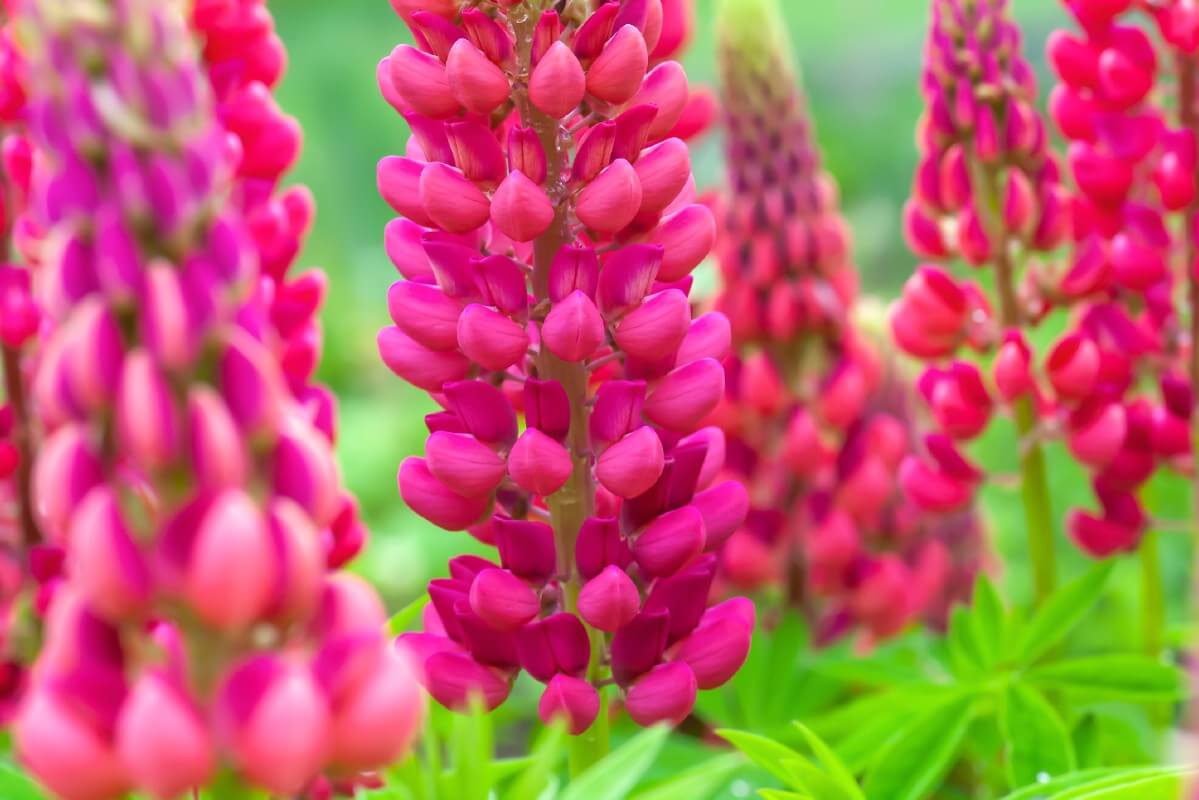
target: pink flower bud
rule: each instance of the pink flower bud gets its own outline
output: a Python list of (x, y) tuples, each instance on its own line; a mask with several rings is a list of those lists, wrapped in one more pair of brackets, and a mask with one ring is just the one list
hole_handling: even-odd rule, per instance
[(680, 344), (674, 365), (679, 366), (704, 358), (711, 358), (722, 362), (732, 346), (731, 327), (728, 319), (724, 314), (717, 312), (708, 312), (692, 321), (684, 338)]
[(1110, 205), (1122, 202), (1129, 190), (1133, 177), (1130, 165), (1117, 157), (1101, 154), (1086, 143), (1076, 141), (1071, 144), (1068, 151), (1068, 159), (1071, 170), (1080, 189), (1097, 202)]
[(109, 800), (123, 796), (129, 788), (129, 778), (112, 744), (104, 739), (67, 701), (49, 687), (36, 687), (21, 706), (15, 725), (16, 750), (22, 763), (49, 789), (64, 800)]
[(662, 264), (663, 250), (661, 245), (636, 244), (620, 248), (606, 258), (598, 283), (599, 308), (607, 316), (612, 316), (640, 303), (651, 288)]
[(682, 191), (691, 176), (691, 167), (687, 146), (682, 140), (671, 137), (643, 151), (635, 166), (642, 189), (641, 215), (655, 214), (666, 208)]
[(688, 664), (695, 676), (698, 688), (706, 690), (717, 688), (727, 682), (743, 665), (748, 655), (752, 637), (752, 625), (734, 614), (722, 614), (712, 617), (712, 610), (709, 610), (695, 631), (676, 645), (671, 660)]
[(513, 446), (508, 458), (508, 473), (519, 486), (527, 491), (546, 497), (560, 489), (570, 477), (573, 467), (570, 455), (563, 445), (536, 429), (529, 428), (525, 431)]
[(454, 487), (468, 497), (490, 495), (505, 477), (507, 469), (504, 460), (491, 448), (469, 435), (441, 431), (433, 433), (426, 442), (426, 454), (429, 471), (443, 484)]
[(521, 360), (529, 347), (529, 337), (524, 327), (505, 316), (483, 305), (471, 304), (465, 308), (459, 318), (457, 331), (459, 346), (469, 358), (489, 370), (502, 371)]
[(594, 249), (563, 246), (555, 256), (551, 263), (547, 291), (550, 300), (556, 303), (561, 301), (574, 291), (580, 291), (594, 299), (598, 285), (600, 266), (598, 256)]
[[(461, 9), (461, 23), (468, 38), (493, 61), (497, 63), (505, 63), (512, 54), (513, 43), (506, 29), (478, 8)], [(456, 10), (452, 8), (448, 16), (452, 17)]]
[(98, 296), (87, 299), (76, 308), (61, 334), (70, 338), (66, 349), (65, 369), (73, 399), (91, 410), (108, 406), (115, 393), (120, 379), (123, 358), (121, 334), (107, 305)]
[(1100, 353), (1094, 342), (1088, 337), (1079, 333), (1071, 333), (1060, 339), (1050, 352), (1045, 363), (1045, 371), (1055, 391), (1060, 397), (1070, 400), (1079, 400), (1085, 398), (1092, 390), (1098, 377), (1100, 362)]
[(450, 49), (446, 60), (445, 71), (448, 86), (454, 97), (469, 111), (476, 114), (487, 115), (509, 99), (510, 87), (506, 74), (480, 50), (466, 38), (457, 40)]
[(547, 175), (547, 160), (544, 148), (535, 130), (527, 127), (514, 126), (509, 132), (508, 145), (509, 166), (511, 171), (520, 171), (536, 184), (543, 184)]
[(993, 366), (993, 376), (997, 391), (1004, 401), (1010, 403), (1029, 392), (1033, 386), (1031, 371), (1031, 353), (1020, 331), (1009, 331), (1005, 336), (1004, 342), (997, 353)]
[(540, 681), (547, 682), (556, 674), (581, 676), (587, 668), (590, 657), (590, 644), (586, 630), (577, 617), (567, 612), (562, 612), (531, 622), (519, 631), (516, 639), (521, 665), (531, 676)]
[(580, 573), (586, 579), (591, 579), (598, 575), (606, 566), (615, 565), (622, 568), (631, 563), (632, 559), (626, 543), (621, 534), (618, 522), (614, 518), (590, 517), (581, 526), (576, 545), (575, 561)]
[(541, 328), (541, 342), (548, 350), (560, 359), (570, 362), (581, 362), (591, 357), (604, 340), (604, 322), (593, 300), (581, 291), (575, 290), (552, 307)]
[(449, 296), (436, 286), (410, 281), (397, 281), (390, 286), (387, 299), (390, 316), (400, 330), (409, 337), (430, 350), (445, 351), (454, 350), (457, 346), (457, 323), (463, 307), (459, 301)]
[(830, 465), (833, 453), (812, 416), (805, 408), (799, 408), (791, 417), (784, 436), (782, 453), (785, 463), (800, 477), (812, 477)]
[(585, 61), (593, 60), (599, 55), (614, 30), (614, 24), (620, 10), (618, 5), (606, 3), (595, 10), (579, 27), (575, 33), (572, 48), (578, 57)]
[(690, 503), (702, 514), (706, 536), (706, 547), (710, 550), (718, 547), (741, 526), (747, 516), (749, 508), (749, 497), (745, 488), (739, 481), (726, 481), (696, 494)]
[(491, 219), (498, 229), (511, 239), (518, 242), (531, 241), (546, 231), (554, 219), (554, 209), (544, 190), (520, 171), (513, 171), (501, 183), (493, 196), (491, 206)]
[(69, 539), (72, 574), (90, 605), (107, 618), (118, 620), (134, 615), (143, 609), (150, 598), (152, 581), (145, 559), (124, 521), (112, 492), (102, 485), (92, 490), (80, 504), (72, 519)]
[(1133, 551), (1139, 542), (1145, 526), (1145, 515), (1134, 495), (1126, 492), (1107, 490), (1097, 484), (1096, 488), (1103, 511), (1102, 517), (1083, 510), (1073, 510), (1067, 518), (1067, 531), (1076, 544), (1088, 554), (1098, 559), (1120, 552)]
[(261, 513), (255, 503), (240, 490), (227, 490), (215, 498), (197, 527), (186, 566), (185, 591), (188, 600), (200, 618), (212, 626), (228, 630), (240, 629), (254, 621), (265, 611), (276, 576), (276, 554)]
[(276, 428), (288, 394), (276, 362), (261, 342), (254, 339), (246, 332), (240, 329), (230, 334), (218, 366), (220, 392), (233, 417), (244, 431), (257, 432)]
[(419, 733), (424, 715), (425, 701), (416, 678), (416, 669), (406, 648), (398, 643), (396, 647), (385, 647), (370, 673), (335, 707), (332, 722), (330, 760), (339, 766), (351, 770), (369, 770), (394, 762), (409, 750)]
[(992, 256), (992, 247), (990, 238), (974, 205), (971, 203), (966, 205), (958, 215), (958, 248), (963, 258), (972, 265), (979, 266), (988, 262)]
[(630, 25), (624, 25), (612, 35), (587, 71), (586, 86), (588, 92), (599, 99), (617, 105), (624, 103), (636, 94), (644, 78), (648, 63), (648, 56), (645, 39), (639, 30)]
[(504, 176), (506, 172), (505, 159), (499, 143), (490, 129), (481, 123), (472, 121), (445, 123), (445, 133), (448, 146), (452, 153), (453, 161), (468, 179), (489, 188), (494, 187)]
[(1083, 463), (1098, 468), (1105, 466), (1113, 460), (1123, 446), (1128, 427), (1125, 409), (1121, 403), (1096, 400), (1083, 405), (1070, 415), (1068, 443), (1071, 453)]
[(256, 656), (245, 662), (230, 674), (221, 689), (221, 713), (236, 764), (252, 781), (276, 794), (293, 795), (302, 790), (322, 768), (329, 749), (330, 711), (325, 697), (308, 669), (270, 656)]
[(903, 231), (905, 240), (911, 250), (919, 257), (938, 259), (945, 258), (949, 253), (939, 225), (913, 200), (908, 200), (903, 209)]
[(1113, 270), (1112, 275), (1118, 285), (1133, 292), (1144, 292), (1164, 277), (1167, 272), (1165, 256), (1158, 248), (1126, 232), (1120, 232), (1111, 240), (1110, 259)]
[(206, 784), (215, 767), (215, 753), (210, 737), (195, 708), (162, 676), (149, 672), (137, 682), (123, 705), (117, 726), (117, 746), (126, 768), (137, 786), (160, 798), (172, 798)]
[(615, 442), (600, 455), (596, 465), (596, 476), (602, 485), (619, 497), (630, 498), (638, 496), (649, 490), (662, 474), (664, 455), (661, 440), (651, 427), (643, 426)]
[(665, 61), (652, 69), (645, 77), (639, 90), (630, 102), (631, 106), (650, 105), (657, 107), (657, 113), (649, 127), (649, 138), (655, 141), (666, 137), (678, 121), (688, 100), (689, 92), (687, 77), (683, 67), (675, 61)]
[(377, 167), (377, 186), (380, 194), (392, 209), (418, 225), (430, 226), (434, 223), (427, 213), (421, 199), (420, 191), (421, 179), (426, 165), (408, 158), (396, 156), (387, 156), (379, 161)]
[[(421, 242), (424, 229), (411, 219), (397, 218), (386, 224), (384, 238), (386, 251), (393, 264), (403, 277), (411, 281), (432, 282), (434, 276)], [(412, 199), (412, 204), (420, 208), (420, 213), (424, 215), (423, 208), (419, 203), (419, 172), (406, 197)]]
[(490, 509), (490, 496), (463, 497), (433, 476), (425, 460), (410, 456), (401, 465), (398, 475), (398, 482), (402, 499), (414, 511), (437, 526), (447, 530), (464, 530), (476, 522)]
[(747, 409), (765, 417), (772, 417), (779, 413), (788, 399), (788, 392), (782, 381), (782, 377), (772, 361), (772, 356), (763, 350), (748, 355), (743, 361), (739, 379), (738, 396), (745, 399)]
[(983, 431), (989, 422), (992, 403), (978, 370), (972, 363), (956, 361), (946, 370), (931, 368), (926, 371), (920, 381), (920, 389), (927, 399), (934, 418), (943, 430), (958, 439), (971, 439)]
[(476, 229), (488, 221), (491, 207), (487, 198), (474, 183), (466, 178), (461, 171), (442, 163), (432, 163), (425, 166), (420, 178), (420, 200), (429, 218), (444, 230), (453, 233), (466, 233)]
[(713, 410), (724, 393), (724, 371), (719, 362), (708, 357), (674, 369), (661, 380), (647, 398), (644, 408), (645, 414), (652, 422), (668, 430), (679, 432), (689, 432), (695, 429), (703, 418)]
[(492, 305), (505, 314), (517, 318), (522, 318), (527, 311), (529, 296), (527, 290), (524, 272), (520, 264), (509, 257), (497, 255), (492, 255), (469, 262), (475, 273), (475, 285), (485, 304)]
[(556, 568), (556, 556), (552, 528), (544, 523), (520, 520), (512, 520), (497, 516), (493, 520), (496, 542), (503, 566), (514, 574), (536, 585), (544, 584), (553, 574)]
[(488, 624), (500, 631), (514, 631), (535, 617), (540, 609), (540, 599), (522, 580), (506, 570), (490, 568), (479, 573), (471, 585), (469, 600), (471, 609)]
[(601, 385), (596, 394), (596, 401), (589, 421), (590, 433), (593, 444), (600, 446), (616, 441), (640, 425), (641, 414), (647, 390), (643, 381), (609, 381)]
[(143, 350), (136, 350), (125, 359), (117, 396), (117, 427), (119, 440), (128, 457), (135, 463), (147, 470), (162, 468), (171, 462), (178, 450), (179, 423), (170, 388), (149, 354)]
[(477, 697), (488, 710), (494, 710), (506, 700), (511, 688), (509, 681), (502, 677), (497, 669), (483, 665), (466, 655), (454, 652), (440, 652), (429, 657), (425, 663), (426, 687), (432, 697), (448, 709), (467, 711), (472, 700)]
[(572, 182), (583, 183), (591, 181), (603, 169), (611, 163), (617, 135), (617, 127), (614, 121), (605, 120), (589, 128), (584, 135), (576, 150), (571, 173)]
[(398, 45), (389, 56), (391, 82), (398, 93), (412, 109), (434, 119), (445, 119), (456, 115), (461, 108), (451, 87), (446, 68), (437, 57), (408, 45)]
[(577, 107), (583, 99), (586, 89), (586, 78), (577, 58), (566, 45), (556, 40), (548, 49), (534, 68), (529, 78), (529, 99), (536, 108), (554, 119), (561, 119)]
[(1035, 200), (1033, 189), (1026, 175), (1018, 169), (1009, 169), (1006, 181), (1002, 210), (1006, 229), (1018, 235), (1027, 233), (1034, 218)]
[(470, 371), (471, 361), (458, 352), (440, 352), (428, 349), (405, 334), (397, 327), (389, 326), (381, 329), (377, 337), (378, 350), (383, 361), (393, 373), (419, 388), (434, 392), (440, 391), (444, 383), (461, 380)]
[(78, 504), (102, 480), (101, 465), (88, 444), (83, 429), (74, 425), (68, 425), (58, 429), (44, 441), (34, 466), (32, 480), (32, 494), (34, 501), (34, 512), (43, 531), (52, 542), (61, 543), (66, 541), (69, 524)]
[(681, 660), (658, 665), (629, 688), (625, 704), (630, 717), (639, 725), (648, 726), (663, 722), (678, 724), (690, 714), (695, 702), (697, 690), (697, 678), (689, 666)]
[(271, 475), (274, 491), (277, 496), (289, 498), (299, 504), (318, 526), (323, 528), (332, 521), (339, 507), (338, 485), (340, 480), (332, 451), (327, 440), (316, 429), (305, 423), (300, 422), (288, 425), (279, 439), (272, 458)]
[(530, 378), (524, 384), (523, 400), (527, 426), (538, 429), (557, 441), (564, 441), (569, 432), (571, 423), (571, 413), (569, 400), (563, 387), (558, 381), (551, 380), (546, 381)]
[(691, 321), (690, 304), (685, 294), (677, 289), (668, 289), (645, 299), (641, 305), (627, 314), (621, 321), (614, 332), (615, 343), (629, 355), (649, 361), (658, 361), (673, 357), (687, 332)]
[(608, 632), (614, 632), (628, 623), (637, 615), (640, 607), (640, 596), (636, 586), (626, 572), (618, 566), (610, 565), (583, 586), (578, 597), (578, 611), (585, 621), (594, 628)]
[(716, 224), (710, 208), (701, 204), (690, 204), (666, 216), (647, 238), (648, 243), (663, 246), (663, 259), (657, 280), (671, 282), (684, 278), (710, 253), (716, 237)]
[(955, 510), (965, 505), (973, 495), (973, 485), (956, 477), (937, 470), (914, 456), (909, 456), (901, 462), (899, 470), (899, 483), (906, 496), (923, 509), (936, 512), (946, 512)]
[(600, 235), (611, 235), (625, 228), (633, 219), (642, 204), (642, 190), (636, 171), (630, 163), (623, 159), (617, 159), (607, 166), (577, 194), (575, 211), (579, 221)]
[(517, 431), (516, 415), (504, 394), (497, 388), (483, 381), (474, 380), (447, 384), (443, 389), (450, 410), (462, 420), (469, 432), (481, 441), (492, 444), (510, 444), (516, 439)]
[(538, 704), (538, 716), (547, 726), (559, 717), (565, 718), (568, 731), (573, 735), (582, 734), (592, 725), (599, 713), (600, 699), (597, 690), (585, 680), (562, 674), (557, 674), (549, 681)]
[(673, 574), (704, 550), (705, 540), (704, 517), (696, 507), (688, 505), (662, 514), (649, 523), (637, 536), (632, 545), (633, 555), (639, 565), (649, 575), (664, 576)]

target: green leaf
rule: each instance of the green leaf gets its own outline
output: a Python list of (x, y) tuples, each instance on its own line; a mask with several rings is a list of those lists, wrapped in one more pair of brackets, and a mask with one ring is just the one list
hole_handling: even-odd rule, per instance
[(552, 776), (558, 768), (562, 759), (567, 734), (565, 726), (560, 720), (546, 728), (540, 740), (532, 750), (528, 767), (516, 778), (512, 785), (503, 795), (508, 800), (537, 800), (549, 784)]
[(6, 761), (0, 761), (0, 796), (6, 800), (46, 800), (46, 796), (32, 779), (16, 766)]
[(746, 727), (760, 730), (776, 724), (788, 723), (794, 716), (792, 693), (797, 685), (796, 676), (801, 658), (808, 642), (808, 628), (801, 614), (788, 611), (771, 631), (767, 631), (760, 626), (755, 632), (748, 661), (735, 681), (734, 688)]
[(970, 611), (966, 606), (955, 606), (951, 614), (946, 641), (951, 668), (955, 676), (966, 679), (977, 675), (986, 669), (986, 659), (981, 645), (976, 636), (976, 631)]
[(794, 774), (785, 764), (790, 761), (803, 758), (790, 748), (770, 738), (749, 732), (726, 729), (719, 729), (717, 734), (732, 744), (754, 763), (789, 785), (793, 782)]
[(659, 726), (642, 731), (574, 779), (560, 796), (559, 800), (624, 800), (646, 771), (651, 766), (669, 734), (669, 727)]
[(1001, 800), (1045, 800), (1045, 798), (1055, 798), (1064, 791), (1105, 779), (1118, 778), (1125, 780), (1156, 775), (1161, 773), (1164, 768), (1151, 766), (1139, 767), (1105, 767), (1082, 770), (1055, 778), (1045, 783), (1035, 783), (1004, 796)]
[(1077, 764), (1079, 768), (1086, 768), (1097, 767), (1101, 765), (1101, 738), (1099, 720), (1093, 712), (1085, 712), (1075, 724), (1071, 734)]
[(1016, 659), (1022, 665), (1031, 664), (1057, 644), (1093, 607), (1099, 600), (1115, 562), (1109, 559), (1093, 567), (1086, 574), (1064, 586), (1050, 596), (1025, 627), (1017, 645)]
[(1196, 773), (1195, 767), (1183, 768), (1162, 768), (1152, 772), (1110, 776), (1082, 784), (1053, 795), (1053, 800), (1179, 800), (1186, 776)]
[(388, 629), (393, 636), (412, 630), (415, 623), (420, 617), (428, 601), (428, 594), (422, 593), (421, 595), (393, 615), (389, 620), (387, 624)]
[(704, 759), (702, 763), (677, 775), (673, 778), (633, 795), (631, 800), (705, 800), (728, 781), (731, 775), (744, 765), (744, 760), (740, 754), (729, 753), (722, 756)]
[(1075, 768), (1074, 752), (1066, 726), (1057, 712), (1039, 692), (1025, 685), (1017, 683), (1009, 686), (1003, 695), (999, 708), (1000, 724), (1006, 746), (1007, 770), (1011, 787), (1016, 788), (1036, 782), (1044, 776), (1050, 778), (1068, 773)]
[(1182, 672), (1176, 667), (1164, 664), (1145, 656), (1133, 655), (1108, 655), (1061, 661), (1033, 668), (1025, 673), (1028, 680), (1044, 687), (1074, 691), (1092, 696), (1135, 702), (1169, 701), (1183, 697), (1184, 681)]
[(817, 759), (829, 774), (841, 794), (852, 800), (865, 800), (863, 795), (853, 775), (837, 755), (830, 749), (828, 745), (806, 726), (797, 721), (794, 724)]
[(846, 796), (838, 787), (833, 778), (807, 759), (797, 756), (796, 758), (785, 760), (782, 765), (792, 774), (788, 782), (791, 787), (808, 793), (823, 800), (847, 800)]
[(492, 760), (494, 751), (492, 721), (487, 715), (481, 702), (477, 701), (472, 704), (470, 713), (453, 715), (450, 739), (453, 753), (456, 759), (449, 776), (449, 784), (457, 788), (454, 797), (463, 800), (488, 800), (493, 784)]
[(773, 789), (759, 789), (757, 793), (765, 800), (812, 800), (811, 795), (803, 793)]
[(991, 581), (984, 575), (979, 577), (973, 594), (971, 620), (975, 638), (984, 666), (989, 669), (994, 666), (999, 659), (1005, 634), (1005, 610), (998, 593)]
[(969, 724), (973, 697), (959, 696), (930, 708), (897, 733), (888, 747), (881, 754), (865, 780), (864, 791), (867, 797), (891, 800), (921, 800), (931, 796), (955, 760)]

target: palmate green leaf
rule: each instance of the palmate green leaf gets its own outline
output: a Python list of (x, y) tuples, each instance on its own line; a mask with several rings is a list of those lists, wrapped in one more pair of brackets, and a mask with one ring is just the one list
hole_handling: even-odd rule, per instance
[(931, 795), (955, 760), (969, 724), (974, 697), (968, 696), (955, 696), (947, 701), (931, 707), (899, 731), (868, 772), (863, 791), (867, 797), (891, 800), (923, 800)]
[(1024, 673), (1027, 680), (1041, 687), (1073, 691), (1091, 696), (1134, 702), (1154, 702), (1175, 700), (1183, 697), (1185, 682), (1181, 670), (1145, 656), (1135, 655), (1107, 655), (1060, 661), (1033, 668)]
[(1026, 685), (1016, 683), (1008, 686), (999, 705), (999, 720), (1005, 743), (1007, 770), (1011, 787), (1016, 788), (1036, 782), (1042, 775), (1051, 778), (1068, 773), (1075, 769), (1075, 757), (1069, 733), (1059, 714), (1038, 691)]
[(0, 761), (0, 798), (7, 800), (46, 800), (46, 796), (41, 790), (33, 779), (15, 765), (6, 761)]
[(664, 782), (634, 794), (629, 800), (705, 800), (721, 787), (726, 784), (735, 771), (744, 766), (745, 760), (740, 754), (729, 753), (721, 756), (704, 759), (701, 764), (691, 769), (687, 770)]
[(1101, 596), (1114, 565), (1113, 561), (1109, 560), (1093, 566), (1086, 574), (1062, 587), (1049, 597), (1033, 617), (1028, 621), (1017, 643), (1015, 657), (1018, 663), (1025, 665), (1031, 664), (1047, 652), (1090, 612)]
[(857, 783), (850, 771), (837, 755), (831, 750), (827, 744), (802, 723), (794, 722), (795, 726), (799, 731), (817, 759), (833, 780), (835, 785), (842, 795), (850, 800), (865, 800)]
[(803, 759), (800, 755), (790, 748), (770, 738), (746, 731), (719, 729), (716, 733), (734, 746), (755, 764), (769, 772), (780, 780), (790, 785), (795, 774), (787, 767), (787, 762)]
[(658, 726), (642, 731), (586, 770), (569, 784), (565, 791), (560, 794), (558, 800), (624, 800), (654, 761), (666, 740), (670, 729), (665, 726)]

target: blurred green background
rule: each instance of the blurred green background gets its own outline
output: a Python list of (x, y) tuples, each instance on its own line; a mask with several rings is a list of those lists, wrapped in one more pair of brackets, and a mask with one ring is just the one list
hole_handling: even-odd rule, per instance
[[(301, 264), (322, 265), (331, 275), (333, 289), (325, 314), (326, 350), (321, 375), (342, 398), (340, 455), (350, 487), (359, 495), (373, 534), (369, 550), (355, 565), (379, 585), (393, 606), (416, 595), (430, 575), (443, 570), (446, 557), (471, 546), (469, 536), (434, 529), (404, 508), (396, 491), (395, 472), (401, 458), (420, 450), (424, 436), (422, 417), (432, 403), (391, 375), (375, 356), (374, 336), (386, 321), (385, 290), (397, 276), (382, 248), (382, 229), (392, 214), (375, 192), (375, 164), (382, 155), (402, 152), (407, 135), (404, 123), (376, 93), (374, 65), (409, 33), (385, 0), (276, 0), (272, 5), (292, 62), (279, 94), (281, 105), (303, 123), (307, 145), (292, 179), (309, 184), (317, 197), (320, 213)], [(853, 228), (864, 291), (887, 301), (894, 296), (915, 263), (901, 241), (898, 222), (915, 161), (913, 129), (920, 112), (918, 85), (927, 9), (927, 0), (782, 0), (828, 169), (840, 183), (845, 211)], [(1006, 567), (1003, 576), (1019, 597), (1028, 591), (1019, 496), (1009, 489), (991, 488), (983, 499)], [(1043, 44), (1051, 28), (1065, 20), (1061, 8), (1049, 0), (1014, 0), (1014, 11), (1025, 32), (1026, 50), (1041, 74), (1042, 99), (1050, 82), (1044, 67)], [(685, 60), (692, 82), (712, 84), (715, 79), (713, 0), (698, 0), (697, 32)], [(1055, 446), (1050, 453), (1055, 512), (1060, 519), (1069, 507), (1091, 501), (1085, 475)], [(974, 453), (994, 473), (1015, 472), (1011, 427), (998, 419)], [(1157, 516), (1180, 520), (1188, 510), (1181, 480), (1167, 476), (1148, 488)], [(701, 187), (719, 185), (724, 164), (718, 133), (697, 145), (692, 160)], [(1177, 620), (1185, 593), (1186, 546), (1175, 534), (1167, 542), (1169, 592)], [(1131, 629), (1135, 616), (1135, 565), (1127, 564), (1126, 595), (1108, 618)], [(1078, 569), (1082, 561), (1067, 542), (1059, 542), (1067, 573)]]

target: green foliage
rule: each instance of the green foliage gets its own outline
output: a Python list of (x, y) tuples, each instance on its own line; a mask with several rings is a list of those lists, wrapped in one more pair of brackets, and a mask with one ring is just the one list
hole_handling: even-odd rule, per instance
[(755, 764), (775, 776), (795, 792), (760, 791), (766, 800), (797, 797), (827, 800), (866, 800), (846, 765), (823, 741), (802, 724), (796, 724), (796, 728), (814, 755), (815, 761), (784, 745), (766, 737), (744, 731), (722, 730), (718, 733), (743, 753)]
[(7, 800), (46, 800), (46, 796), (31, 778), (9, 761), (3, 759), (0, 763), (0, 798)]

